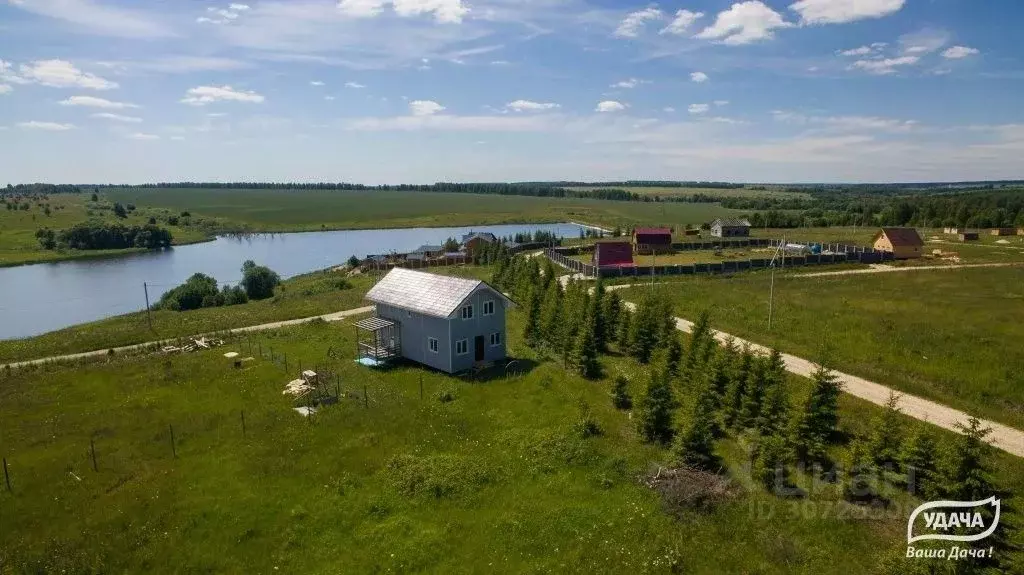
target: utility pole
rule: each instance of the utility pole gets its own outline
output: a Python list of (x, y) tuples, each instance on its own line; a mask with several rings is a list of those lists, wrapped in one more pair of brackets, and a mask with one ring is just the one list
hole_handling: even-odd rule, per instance
[(152, 323), (150, 309), (150, 305), (148, 295), (148, 286), (146, 282), (144, 282), (144, 290), (146, 306), (147, 317), (148, 325), (151, 332), (152, 330)]

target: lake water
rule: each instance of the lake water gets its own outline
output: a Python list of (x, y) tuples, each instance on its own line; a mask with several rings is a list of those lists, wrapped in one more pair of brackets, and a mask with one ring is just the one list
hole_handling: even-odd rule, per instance
[(470, 231), (490, 232), (500, 237), (542, 230), (564, 237), (577, 237), (581, 228), (574, 224), (521, 224), (448, 228), (417, 228), (378, 230), (358, 230), (258, 235), (244, 238), (223, 237), (211, 242), (178, 247), (165, 251), (144, 253), (105, 259), (57, 262), (0, 269), (0, 339), (27, 337), (78, 324), (145, 309), (144, 282), (148, 285), (150, 302), (155, 303), (163, 293), (180, 284), (191, 275), (199, 272), (215, 277), (222, 285), (240, 282), (242, 262), (249, 259), (269, 267), (286, 278), (344, 263), (352, 254), (361, 258), (371, 254), (412, 251), (424, 244), (440, 245), (449, 237), (459, 238)]

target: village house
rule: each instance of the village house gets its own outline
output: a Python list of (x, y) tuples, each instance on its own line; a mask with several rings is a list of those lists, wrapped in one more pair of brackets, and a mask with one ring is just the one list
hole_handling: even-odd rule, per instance
[(481, 233), (470, 233), (463, 236), (461, 243), (465, 251), (470, 254), (481, 252), (485, 244), (491, 244), (497, 242), (497, 238), (494, 234), (487, 232)]
[(443, 246), (437, 245), (423, 245), (412, 252), (415, 254), (419, 254), (425, 257), (429, 258), (436, 257), (440, 255), (444, 252)]
[(666, 253), (672, 251), (672, 241), (671, 230), (667, 228), (636, 228), (633, 233), (633, 237), (632, 241), (635, 252), (639, 254)]
[(916, 230), (912, 228), (883, 228), (874, 237), (873, 244), (874, 249), (893, 253), (896, 259), (922, 258), (924, 242)]
[(958, 239), (962, 242), (972, 241), (976, 241), (980, 239), (980, 236), (978, 232), (962, 232), (958, 235)]
[(634, 266), (632, 246), (628, 241), (608, 241), (596, 243), (592, 263), (595, 267), (629, 267)]
[(375, 304), (375, 316), (356, 323), (360, 358), (382, 361), (395, 357), (402, 357), (448, 373), (456, 373), (506, 358), (506, 310), (516, 304), (484, 281), (445, 276), (395, 267), (366, 294), (366, 299)]
[(990, 231), (991, 236), (1012, 236), (1017, 235), (1017, 230), (1014, 228), (995, 228)]
[(716, 219), (710, 225), (711, 236), (716, 237), (723, 238), (730, 237), (749, 237), (751, 224), (747, 220), (731, 219)]

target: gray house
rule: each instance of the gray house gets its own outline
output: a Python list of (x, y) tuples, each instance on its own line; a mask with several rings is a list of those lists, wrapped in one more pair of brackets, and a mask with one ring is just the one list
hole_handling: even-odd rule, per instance
[(751, 224), (747, 220), (731, 219), (716, 219), (710, 224), (711, 236), (722, 238), (729, 237), (749, 237)]
[(377, 305), (375, 317), (360, 321), (356, 328), (372, 334), (372, 338), (359, 338), (360, 357), (379, 361), (400, 356), (449, 373), (461, 372), (481, 363), (506, 359), (506, 310), (516, 304), (499, 291), (482, 281), (452, 277), (399, 268), (394, 268), (367, 293), (366, 299)]

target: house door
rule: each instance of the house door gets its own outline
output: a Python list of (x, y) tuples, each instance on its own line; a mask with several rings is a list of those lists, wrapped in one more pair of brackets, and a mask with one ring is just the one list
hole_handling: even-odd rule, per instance
[(484, 336), (480, 335), (475, 337), (475, 361), (483, 361), (485, 357), (485, 343)]

